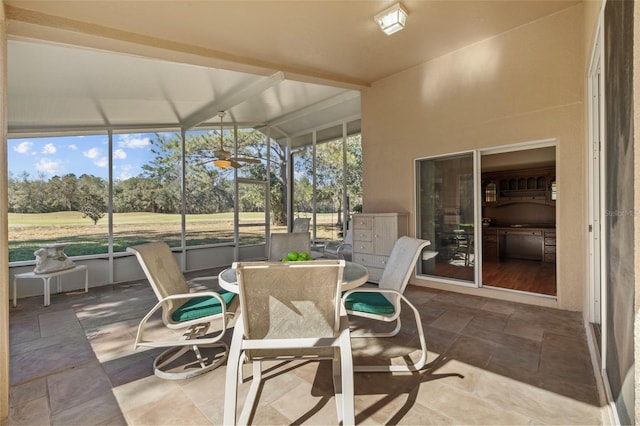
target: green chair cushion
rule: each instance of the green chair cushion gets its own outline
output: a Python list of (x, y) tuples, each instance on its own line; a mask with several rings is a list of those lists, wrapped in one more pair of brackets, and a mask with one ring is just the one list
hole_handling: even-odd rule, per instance
[[(222, 306), (217, 298), (209, 296), (203, 296), (201, 297), (194, 297), (181, 306), (172, 313), (172, 320), (178, 322), (191, 320), (211, 315), (220, 314), (222, 311)], [(218, 292), (224, 301), (227, 308), (235, 296), (235, 293), (223, 290)]]
[(380, 314), (389, 315), (395, 313), (395, 308), (393, 304), (389, 302), (385, 296), (377, 292), (361, 292), (359, 293), (353, 293), (348, 296), (345, 301), (345, 306), (347, 310), (376, 314)]

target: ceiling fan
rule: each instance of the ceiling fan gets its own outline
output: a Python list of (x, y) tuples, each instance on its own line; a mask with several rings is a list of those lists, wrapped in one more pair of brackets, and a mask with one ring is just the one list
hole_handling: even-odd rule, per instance
[(240, 157), (234, 157), (231, 152), (224, 149), (224, 139), (223, 135), (224, 127), (223, 119), (225, 115), (225, 111), (220, 111), (218, 114), (220, 118), (220, 148), (214, 151), (215, 159), (213, 162), (216, 166), (224, 169), (230, 167), (238, 168), (242, 166), (241, 162), (252, 163), (260, 163), (261, 161), (257, 159), (252, 158)]

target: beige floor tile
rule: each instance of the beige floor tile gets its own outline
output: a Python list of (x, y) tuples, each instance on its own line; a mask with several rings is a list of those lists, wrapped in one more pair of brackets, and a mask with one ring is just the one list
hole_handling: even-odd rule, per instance
[(211, 423), (207, 418), (182, 391), (178, 385), (173, 392), (164, 392), (152, 400), (145, 404), (129, 410), (123, 410), (125, 418), (128, 424), (143, 425), (206, 425)]
[(54, 415), (64, 410), (67, 410), (90, 400), (107, 395), (112, 395), (111, 384), (101, 366), (97, 361), (93, 361), (72, 369), (67, 370), (55, 375), (49, 376), (47, 379), (48, 390), (50, 397), (51, 410)]
[(177, 381), (160, 379), (154, 375), (141, 379), (129, 382), (113, 388), (113, 392), (123, 413), (137, 409), (148, 405), (168, 394), (172, 394), (181, 393), (180, 386)]
[(477, 396), (488, 403), (497, 406), (511, 408), (534, 420), (535, 423), (554, 424), (601, 424), (599, 407), (583, 403), (572, 398), (560, 395), (533, 385), (488, 372), (484, 372), (479, 379), (476, 392)]
[(47, 396), (47, 386), (45, 377), (33, 381), (27, 382), (23, 384), (11, 387), (10, 392), (9, 403), (11, 407), (19, 406), (35, 399)]
[(29, 401), (23, 404), (10, 408), (8, 424), (17, 426), (22, 425), (34, 426), (35, 425), (49, 425), (51, 421), (50, 418), (49, 405), (46, 395)]
[[(421, 373), (357, 373), (354, 377), (357, 424), (601, 424), (598, 395), (582, 323), (575, 313), (414, 287), (406, 291), (410, 299), (419, 307), (429, 350), (429, 365)], [(80, 419), (88, 425), (222, 424), (226, 366), (188, 380), (164, 380), (153, 375), (151, 365), (159, 349), (133, 351), (132, 344), (138, 322), (156, 300), (147, 282), (141, 282), (92, 288), (88, 295), (78, 292), (55, 295), (52, 306), (44, 309), (41, 297), (21, 299), (18, 308), (10, 308), (11, 349), (11, 424), (72, 424)], [(254, 424), (335, 424), (337, 417), (330, 362), (265, 362), (264, 371), (266, 379), (259, 395)], [(395, 338), (373, 339), (353, 338), (354, 354), (357, 360), (366, 355), (369, 362), (388, 364), (390, 357), (406, 354), (416, 355), (417, 344), (416, 329), (410, 310), (404, 309), (402, 332)], [(149, 336), (164, 336), (166, 329), (156, 317), (149, 323)], [(248, 380), (239, 387), (239, 403), (243, 403), (252, 381)], [(372, 321), (352, 321), (360, 327), (369, 328)], [(39, 320), (48, 323), (41, 338)], [(245, 365), (244, 377), (250, 378), (251, 366)], [(224, 339), (228, 344), (231, 335), (228, 331)]]
[(450, 418), (453, 424), (478, 425), (498, 424), (507, 425), (521, 425), (530, 423), (530, 419), (518, 412), (513, 411), (506, 405), (497, 405), (488, 400), (480, 397), (475, 393), (470, 393), (448, 385), (440, 381), (433, 381), (421, 386), (417, 398), (432, 410), (438, 413), (445, 418)]
[(84, 402), (80, 404), (53, 414), (52, 423), (54, 425), (66, 426), (71, 425), (81, 425), (86, 424), (88, 415), (91, 419), (91, 424), (100, 425), (100, 424), (111, 425), (126, 425), (126, 422), (122, 414), (115, 398), (110, 392), (95, 398)]
[[(310, 384), (306, 383), (301, 383), (297, 386), (287, 388), (288, 392), (284, 393), (281, 397), (272, 402), (270, 406), (289, 419), (291, 423), (298, 424), (305, 424), (328, 425), (338, 424), (336, 401), (334, 396), (322, 395), (313, 395), (310, 388)], [(264, 392), (268, 392), (266, 386)], [(256, 414), (260, 414), (260, 409)]]
[(93, 352), (86, 340), (73, 340), (73, 341), (57, 344), (28, 352), (12, 356), (10, 362), (11, 384), (19, 384), (51, 374), (54, 374), (69, 368), (86, 362), (95, 359)]
[(82, 328), (73, 309), (66, 309), (68, 310), (57, 311), (49, 313), (43, 313), (39, 315), (39, 320), (41, 336), (45, 337), (63, 333), (67, 333), (74, 330), (82, 331)]

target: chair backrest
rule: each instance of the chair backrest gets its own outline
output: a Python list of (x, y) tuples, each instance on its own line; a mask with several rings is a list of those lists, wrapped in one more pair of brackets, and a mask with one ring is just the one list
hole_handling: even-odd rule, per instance
[(272, 233), (270, 236), (268, 260), (279, 261), (291, 251), (302, 252), (310, 252), (310, 234), (307, 232), (296, 232), (292, 233)]
[[(171, 295), (189, 293), (189, 287), (179, 266), (168, 245), (163, 242), (154, 242), (126, 248), (127, 251), (135, 254), (154, 292), (159, 300)], [(175, 302), (169, 301), (165, 305), (167, 309), (163, 309), (163, 319), (167, 316), (176, 308), (182, 305), (185, 302)]]
[(233, 266), (237, 273), (240, 299), (240, 306), (243, 317), (244, 335), (246, 339), (285, 339), (333, 337), (338, 335), (341, 298), (341, 283), (345, 262), (341, 260), (278, 263), (262, 262), (236, 262)]
[(353, 243), (353, 234), (351, 229), (347, 229), (347, 230), (344, 237), (344, 243), (347, 244), (352, 245)]
[(424, 247), (430, 245), (430, 241), (403, 236), (395, 242), (379, 283), (379, 288), (393, 289), (401, 293), (403, 293), (414, 270), (418, 260)]
[(292, 232), (309, 232), (310, 224), (310, 218), (295, 218), (293, 224)]

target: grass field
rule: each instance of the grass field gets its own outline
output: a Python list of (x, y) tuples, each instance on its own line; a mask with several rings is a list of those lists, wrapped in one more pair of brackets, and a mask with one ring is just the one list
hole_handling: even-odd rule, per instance
[[(42, 214), (25, 214), (9, 213), (9, 262), (34, 260), (33, 252), (46, 243), (59, 242), (71, 243), (64, 251), (69, 256), (76, 256), (108, 253), (108, 225), (106, 217), (100, 220), (95, 226), (89, 218), (83, 218), (81, 212), (58, 212)], [(181, 216), (176, 214), (130, 213), (118, 213), (113, 215), (113, 252), (124, 252), (128, 246), (156, 240), (166, 241), (172, 246), (179, 246), (181, 234)], [(186, 239), (189, 246), (233, 242), (233, 213), (222, 213), (218, 214), (186, 215)], [(263, 213), (241, 213), (240, 224), (253, 226), (241, 226), (240, 235), (242, 244), (247, 244), (263, 242), (265, 229), (260, 223), (265, 219)], [(317, 214), (317, 238), (328, 240), (339, 239), (339, 228), (335, 226), (338, 214)], [(271, 227), (271, 232), (284, 232), (286, 227)]]

